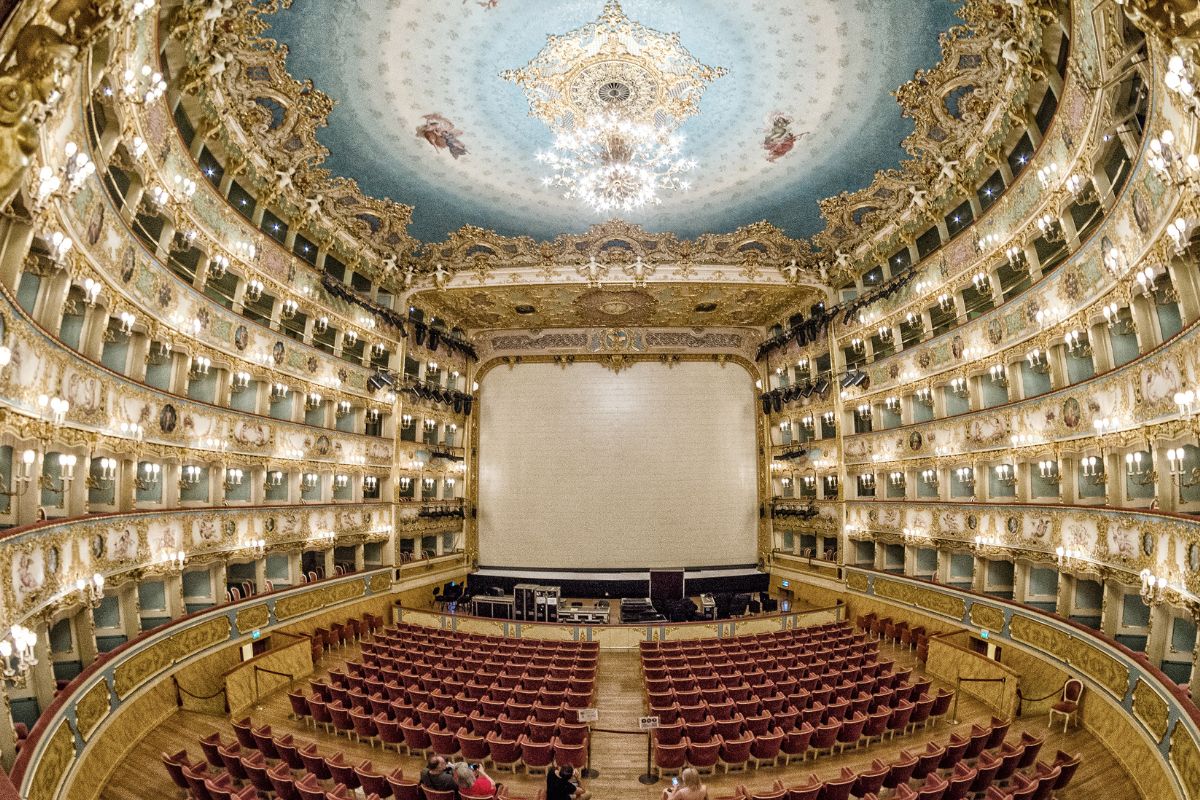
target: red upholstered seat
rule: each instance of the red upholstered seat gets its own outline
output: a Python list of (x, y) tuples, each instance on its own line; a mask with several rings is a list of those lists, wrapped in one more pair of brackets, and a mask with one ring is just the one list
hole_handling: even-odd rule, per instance
[(702, 741), (684, 740), (687, 747), (687, 763), (701, 772), (711, 772), (720, 761), (720, 750), (723, 744), (721, 737), (717, 736), (708, 741)]

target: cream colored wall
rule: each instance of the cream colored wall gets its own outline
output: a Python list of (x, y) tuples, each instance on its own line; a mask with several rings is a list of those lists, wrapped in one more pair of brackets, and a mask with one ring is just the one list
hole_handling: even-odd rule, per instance
[(618, 372), (596, 363), (580, 362), (564, 368), (553, 364), (529, 364), (491, 369), (482, 380), (480, 400), (479, 485), (479, 562), (485, 566), (622, 567), (634, 568), (745, 564), (757, 562), (757, 476), (754, 387), (748, 371), (732, 363), (684, 362), (669, 366), (658, 362), (637, 362)]

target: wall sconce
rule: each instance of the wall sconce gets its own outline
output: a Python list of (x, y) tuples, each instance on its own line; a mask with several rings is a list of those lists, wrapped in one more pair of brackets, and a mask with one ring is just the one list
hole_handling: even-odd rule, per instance
[(1177, 256), (1181, 256), (1186, 252), (1189, 242), (1189, 233), (1190, 225), (1185, 218), (1180, 217), (1167, 224), (1167, 233), (1172, 241), (1173, 247)]
[[(33, 480), (32, 465), (36, 458), (36, 452), (31, 449), (26, 449), (22, 453), (19, 461), (13, 460), (13, 473), (7, 490), (0, 491), (0, 496), (11, 498), (15, 496), (19, 497), (25, 493)], [(6, 504), (3, 513), (8, 513), (11, 509), (11, 504)]]
[(877, 335), (881, 342), (887, 342), (891, 340), (893, 335), (892, 329), (885, 325), (878, 328)]
[(967, 397), (968, 392), (966, 379), (962, 377), (956, 377), (951, 380), (949, 384), (950, 393), (958, 397), (963, 398)]
[(74, 477), (74, 471), (77, 461), (77, 456), (67, 453), (59, 453), (57, 461), (59, 466), (60, 475), (57, 485), (51, 477), (43, 475), (39, 478), (39, 487), (44, 490), (61, 496), (59, 505), (60, 509), (65, 502), (65, 496)]
[(301, 481), (302, 490), (308, 491), (317, 487), (319, 480), (319, 476), (314, 473), (303, 473)]
[(805, 493), (811, 494), (815, 493), (816, 481), (816, 477), (813, 475), (806, 475), (802, 477), (802, 482)]
[(904, 473), (899, 471), (892, 471), (889, 476), (889, 482), (893, 488), (905, 488), (906, 484), (906, 478)]
[(157, 100), (166, 92), (167, 84), (161, 73), (153, 70), (150, 65), (144, 64), (138, 69), (128, 68), (123, 71), (121, 79), (121, 91), (130, 100), (137, 103), (149, 105)]
[(281, 304), (280, 315), (282, 320), (291, 320), (296, 316), (298, 309), (298, 303), (291, 299), (287, 299)]
[(62, 425), (70, 408), (69, 402), (64, 399), (57, 397), (51, 397), (45, 394), (42, 394), (37, 397), (36, 402), (40, 413), (44, 415), (48, 414), (51, 421), (56, 425)]
[(1163, 601), (1168, 579), (1162, 576), (1156, 576), (1148, 569), (1143, 569), (1139, 575), (1141, 582), (1140, 595), (1145, 605), (1153, 605)]
[(1167, 449), (1166, 455), (1169, 463), (1170, 474), (1180, 490), (1194, 486), (1200, 483), (1200, 467), (1195, 467), (1189, 472), (1184, 472), (1184, 462), (1187, 454), (1184, 447)]
[(321, 407), (323, 403), (323, 398), (321, 394), (314, 392), (308, 392), (305, 397), (305, 407), (306, 411), (309, 411), (317, 409)]
[(1169, 59), (1166, 73), (1164, 77), (1164, 83), (1170, 91), (1178, 95), (1185, 105), (1194, 115), (1197, 111), (1196, 90), (1193, 79), (1193, 66), (1183, 54), (1176, 52)]
[(351, 405), (349, 401), (343, 400), (338, 402), (335, 408), (335, 416), (339, 419), (343, 418), (351, 413)]
[(975, 484), (975, 476), (974, 469), (970, 467), (958, 467), (954, 472), (959, 483), (969, 488), (973, 488)]
[(796, 367), (797, 379), (802, 375), (807, 377), (809, 372), (810, 363), (808, 357), (802, 357), (797, 362)]
[(181, 572), (188, 561), (184, 550), (161, 550), (153, 561), (157, 571), (164, 573)]
[(790, 435), (792, 426), (790, 420), (784, 420), (780, 422), (779, 426), (781, 433), (785, 436)]
[(949, 293), (943, 293), (938, 296), (937, 301), (939, 306), (943, 312), (948, 312), (954, 310), (954, 299)]
[(1058, 179), (1060, 168), (1057, 162), (1052, 162), (1038, 169), (1037, 173), (1037, 177), (1043, 189), (1048, 189)]
[(82, 578), (78, 579), (76, 583), (76, 588), (86, 606), (92, 609), (98, 608), (103, 600), (105, 580), (104, 576), (99, 573), (94, 573), (90, 581)]
[(136, 319), (135, 315), (129, 312), (122, 312), (118, 315), (119, 327), (118, 329), (123, 335), (128, 336), (132, 335)]
[(1039, 230), (1046, 239), (1050, 242), (1062, 241), (1062, 232), (1060, 222), (1056, 217), (1049, 213), (1046, 213), (1037, 219), (1036, 223)]
[(1046, 353), (1039, 348), (1035, 348), (1027, 354), (1027, 359), (1031, 371), (1038, 374), (1047, 374), (1050, 369)]
[(1103, 256), (1103, 262), (1107, 270), (1114, 276), (1118, 276), (1124, 272), (1128, 265), (1127, 261), (1122, 251), (1113, 245)]
[(1014, 268), (1018, 267), (1025, 259), (1024, 249), (1017, 245), (1011, 245), (1005, 252), (1006, 257), (1010, 266)]
[(339, 474), (334, 476), (334, 487), (337, 489), (345, 489), (348, 485), (349, 477), (344, 474)]
[(1002, 238), (998, 233), (993, 232), (977, 238), (977, 244), (978, 251), (982, 253), (999, 245)]
[(358, 335), (356, 331), (349, 330), (344, 333), (343, 340), (343, 346), (352, 348), (355, 347), (358, 341)]
[(191, 360), (188, 374), (190, 379), (195, 379), (209, 374), (211, 366), (211, 360), (206, 357), (200, 356), (193, 356)]
[(403, 414), (401, 417), (401, 422), (402, 428), (407, 429), (412, 427), (414, 423), (414, 419), (411, 415), (407, 414)]
[(1006, 547), (1004, 543), (998, 536), (992, 535), (988, 536), (982, 535), (977, 535), (974, 539), (973, 543), (975, 551), (994, 553), (1002, 550)]
[(242, 484), (244, 476), (243, 470), (239, 468), (226, 468), (225, 473), (224, 487), (227, 492)]
[(264, 287), (262, 282), (254, 278), (247, 283), (245, 293), (245, 299), (251, 302), (256, 302), (262, 298)]
[(175, 174), (173, 181), (176, 191), (186, 200), (191, 200), (197, 190), (197, 185), (195, 181), (180, 174)]
[(437, 422), (435, 419), (427, 418), (424, 421), (424, 427), (427, 432), (431, 432), (435, 430), (437, 426)]
[(376, 359), (381, 358), (385, 354), (386, 350), (385, 345), (381, 342), (377, 342), (371, 347), (372, 357)]
[(370, 424), (375, 424), (379, 422), (381, 417), (381, 412), (375, 408), (366, 410), (365, 415), (366, 422)]
[(829, 475), (824, 477), (825, 489), (825, 494), (828, 496), (836, 495), (839, 489), (840, 481), (837, 475)]
[(902, 529), (902, 534), (906, 542), (927, 541), (929, 538), (929, 534), (925, 529), (913, 527), (906, 527)]
[(1081, 459), (1081, 474), (1093, 485), (1100, 485), (1104, 483), (1106, 478), (1103, 458), (1094, 456), (1089, 456)]
[(244, 371), (239, 371), (231, 374), (230, 381), (230, 387), (231, 393), (236, 394), (242, 392), (248, 387), (251, 377), (249, 373)]
[(1136, 326), (1131, 316), (1122, 314), (1123, 309), (1118, 306), (1115, 302), (1111, 302), (1102, 308), (1102, 313), (1109, 328), (1119, 335), (1130, 335), (1136, 332)]
[(822, 418), (823, 424), (826, 426), (834, 426), (836, 418), (833, 411), (823, 413)]
[(1015, 470), (1011, 465), (1004, 464), (996, 466), (994, 471), (997, 482), (1003, 485), (1011, 487), (1016, 486), (1018, 479)]
[(83, 284), (83, 294), (85, 302), (88, 307), (94, 308), (102, 289), (102, 285), (97, 281), (91, 278), (86, 278)]
[(895, 397), (887, 397), (885, 400), (885, 406), (888, 411), (894, 414), (901, 414), (901, 404), (899, 398)]
[(378, 487), (378, 478), (374, 476), (366, 476), (363, 481), (363, 485), (365, 493), (374, 493)]
[(875, 485), (875, 477), (873, 473), (863, 473), (858, 476), (858, 481), (860, 489), (873, 489)]
[[(255, 259), (257, 255), (257, 249), (254, 243), (248, 240), (240, 240), (233, 245), (232, 250), (235, 256), (240, 259), (246, 261), (251, 261)], [(257, 287), (260, 294), (264, 286), (258, 281), (252, 281)]]
[(105, 457), (92, 462), (99, 467), (98, 474), (90, 475), (86, 478), (86, 485), (90, 488), (100, 488), (111, 484), (115, 479), (118, 462), (114, 458)]
[(147, 491), (158, 484), (162, 468), (160, 464), (147, 462), (142, 465), (142, 475), (134, 479), (137, 489), (143, 491)]
[(984, 293), (990, 286), (990, 279), (986, 272), (980, 271), (975, 274), (972, 278), (972, 284), (977, 293)]
[(274, 383), (271, 385), (270, 396), (270, 402), (279, 402), (287, 398), (290, 392), (290, 388), (287, 384), (279, 383)]
[(0, 641), (0, 675), (5, 680), (20, 686), (25, 684), (30, 669), (38, 664), (35, 652), (37, 637), (33, 631), (16, 623), (10, 630), (9, 637)]
[(1004, 366), (999, 364), (989, 367), (989, 376), (992, 383), (1003, 388), (1007, 388), (1009, 384)]
[(810, 432), (815, 429), (815, 421), (813, 416), (810, 414), (801, 418), (801, 427), (805, 430)]
[(318, 335), (322, 335), (327, 332), (329, 327), (328, 318), (325, 316), (321, 316), (314, 321), (314, 334)]
[(854, 337), (850, 343), (852, 351), (856, 354), (863, 354), (865, 351), (865, 342), (859, 337)]
[(207, 275), (209, 280), (219, 280), (225, 276), (228, 272), (230, 261), (228, 257), (222, 254), (218, 254), (211, 257), (209, 261)]
[(283, 482), (283, 473), (277, 470), (266, 472), (264, 479), (264, 490), (281, 486)]
[(407, 476), (401, 476), (399, 480), (399, 486), (402, 491), (407, 492), (411, 486), (411, 478)]
[(1058, 462), (1054, 460), (1043, 460), (1038, 463), (1040, 477), (1045, 483), (1056, 484), (1060, 483), (1061, 477)]
[(923, 484), (933, 487), (937, 487), (939, 483), (939, 479), (937, 470), (929, 468), (921, 471), (920, 477)]
[(932, 390), (927, 387), (923, 387), (915, 391), (913, 396), (915, 401), (919, 404), (928, 407), (932, 407), (933, 403), (933, 395)]
[(1089, 339), (1079, 331), (1073, 330), (1064, 335), (1064, 341), (1070, 354), (1076, 358), (1086, 358), (1092, 354), (1092, 349)]
[(862, 403), (856, 407), (855, 414), (861, 419), (870, 419), (872, 411), (871, 406), (867, 403)]
[(1147, 486), (1157, 480), (1157, 473), (1153, 468), (1152, 459), (1144, 460), (1141, 452), (1126, 453), (1127, 475), (1131, 481), (1138, 485)]
[(200, 484), (202, 468), (196, 465), (184, 465), (181, 470), (181, 477), (179, 483), (180, 489)]
[(330, 530), (320, 531), (313, 534), (308, 540), (315, 545), (327, 547), (332, 546), (336, 540), (336, 535), (334, 531)]

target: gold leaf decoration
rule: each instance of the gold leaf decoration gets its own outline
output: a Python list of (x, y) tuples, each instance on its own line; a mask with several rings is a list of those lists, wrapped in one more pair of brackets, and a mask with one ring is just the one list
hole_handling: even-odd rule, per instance
[(76, 703), (76, 727), (81, 737), (86, 741), (99, 723), (107, 716), (110, 708), (109, 690), (106, 681), (102, 679), (82, 696)]

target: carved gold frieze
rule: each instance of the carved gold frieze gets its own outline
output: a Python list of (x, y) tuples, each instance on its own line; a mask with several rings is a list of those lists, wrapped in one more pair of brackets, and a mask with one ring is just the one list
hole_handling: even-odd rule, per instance
[(240, 610), (235, 617), (235, 623), (239, 634), (244, 635), (253, 630), (262, 628), (268, 625), (270, 617), (269, 608), (265, 603)]
[(106, 681), (102, 679), (82, 696), (76, 703), (75, 709), (76, 717), (76, 727), (82, 739), (86, 741), (95, 729), (109, 712), (110, 704), (109, 688)]
[(1169, 760), (1185, 790), (1185, 796), (1191, 798), (1200, 797), (1200, 746), (1184, 724), (1176, 724), (1172, 733), (1169, 754)]
[(1134, 713), (1154, 736), (1155, 740), (1159, 741), (1166, 735), (1169, 721), (1169, 710), (1166, 700), (1143, 678), (1138, 677), (1133, 693), (1133, 702), (1132, 709)]
[(855, 572), (848, 572), (846, 578), (846, 585), (852, 590), (865, 593), (868, 589), (869, 585), (869, 581), (868, 577), (865, 573)]
[(878, 577), (874, 581), (874, 593), (878, 596), (908, 604), (958, 620), (962, 619), (966, 611), (965, 602), (960, 598), (932, 589), (921, 587), (909, 583)]
[(195, 626), (190, 627), (148, 647), (118, 665), (113, 671), (113, 688), (118, 698), (124, 699), (150, 678), (177, 663), (206, 648), (228, 640), (231, 630), (229, 619), (223, 615)]
[(1005, 620), (1003, 610), (976, 601), (972, 605), (970, 611), (971, 622), (977, 627), (1000, 633), (1003, 629)]
[(389, 574), (381, 572), (371, 576), (368, 581), (368, 587), (371, 593), (376, 594), (385, 592), (391, 587), (391, 578)]
[(275, 604), (276, 619), (281, 621), (312, 612), (328, 606), (359, 597), (364, 596), (365, 584), (361, 581), (356, 580), (281, 598)]
[(28, 782), (28, 789), (25, 796), (26, 800), (53, 800), (56, 796), (56, 789), (70, 768), (75, 756), (74, 737), (65, 718), (47, 738), (47, 742), (34, 768), (33, 776)]

